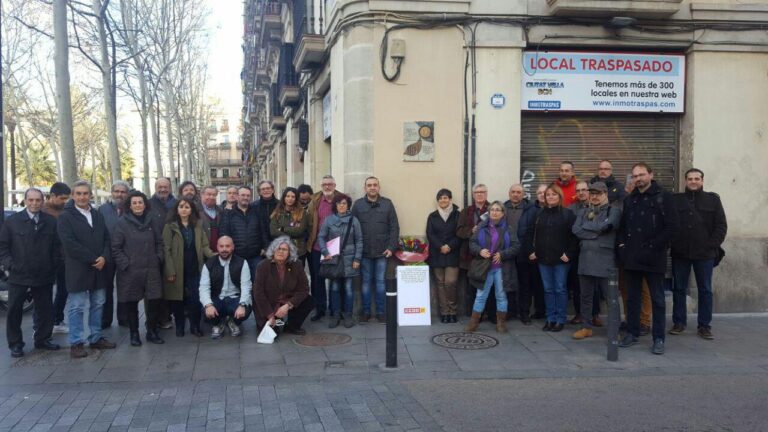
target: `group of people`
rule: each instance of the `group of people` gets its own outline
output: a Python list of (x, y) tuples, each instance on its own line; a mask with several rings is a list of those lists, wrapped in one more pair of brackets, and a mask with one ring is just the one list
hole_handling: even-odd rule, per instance
[[(367, 177), (364, 196), (355, 201), (337, 189), (333, 176), (325, 175), (316, 194), (309, 185), (285, 188), (278, 199), (272, 181), (259, 181), (256, 201), (250, 187), (229, 187), (224, 202), (217, 204), (218, 190), (211, 185), (199, 189), (193, 182), (182, 182), (175, 197), (169, 179), (158, 178), (151, 198), (120, 180), (111, 185), (111, 200), (95, 209), (89, 182), (54, 183), (46, 200), (41, 190), (32, 187), (25, 192), (25, 209), (9, 217), (0, 230), (0, 263), (10, 283), (7, 335), (12, 357), (23, 357), (22, 304), (30, 291), (35, 303), (35, 348), (57, 351), (52, 332), (67, 332), (73, 358), (87, 357), (86, 342), (96, 350), (116, 347), (101, 332), (112, 325), (115, 306), (118, 325), (129, 327), (131, 346), (143, 345), (139, 332), (139, 302), (144, 301), (146, 342), (164, 344), (160, 329), (175, 328), (176, 337), (203, 336), (202, 321), (210, 325), (212, 338), (241, 335), (241, 325), (253, 312), (258, 330), (267, 325), (301, 336), (306, 317), (315, 322), (328, 315), (328, 328), (351, 327), (358, 323), (385, 322), (385, 275), (389, 261), (399, 246), (399, 225), (394, 203), (381, 195), (379, 178)], [(620, 346), (632, 346), (653, 325), (653, 353), (664, 353), (664, 276), (671, 244), (674, 281), (674, 334), (681, 334), (686, 327), (685, 300), (691, 267), (694, 271), (699, 292), (699, 336), (711, 340), (712, 270), (720, 258), (727, 227), (719, 196), (703, 191), (703, 171), (694, 168), (686, 172), (686, 191), (672, 196), (654, 181), (648, 164), (634, 164), (630, 183), (626, 187), (614, 178), (610, 161), (602, 160), (597, 175), (588, 182), (575, 180), (573, 162), (562, 162), (558, 179), (537, 189), (535, 200), (527, 201), (522, 184), (511, 185), (507, 202), (488, 201), (488, 188), (481, 183), (472, 188), (472, 204), (459, 211), (448, 188), (437, 192), (437, 209), (427, 217), (426, 236), (442, 323), (458, 323), (457, 287), (466, 286), (467, 331), (477, 331), (484, 316), (494, 323), (498, 332), (507, 332), (506, 320), (517, 318), (527, 326), (535, 319), (545, 319), (544, 331), (560, 332), (565, 328), (569, 289), (576, 315), (570, 322), (582, 327), (572, 335), (576, 339), (591, 337), (593, 326), (601, 326), (599, 307), (601, 296), (607, 299), (609, 316), (618, 320), (618, 289), (625, 300), (626, 332)], [(353, 280), (361, 278), (361, 309), (355, 318)], [(84, 309), (88, 308), (89, 336), (84, 337)], [(64, 324), (65, 304), (69, 325)]]
[(640, 335), (653, 334), (652, 353), (663, 354), (665, 350), (665, 281), (670, 253), (673, 297), (673, 327), (668, 334), (680, 335), (686, 328), (686, 301), (691, 267), (694, 271), (698, 293), (698, 336), (712, 340), (712, 272), (724, 254), (721, 246), (727, 233), (727, 222), (719, 195), (703, 190), (704, 172), (694, 167), (685, 173), (685, 191), (675, 194), (665, 191), (653, 178), (652, 168), (642, 161), (634, 165), (627, 186), (614, 178), (611, 160), (601, 160), (595, 176), (588, 181), (576, 180), (573, 162), (565, 161), (560, 164), (558, 179), (537, 188), (535, 201), (525, 200), (523, 185), (510, 186), (506, 202), (488, 200), (488, 188), (481, 183), (472, 188), (473, 203), (460, 211), (451, 201), (451, 191), (442, 188), (437, 194), (437, 210), (428, 216), (426, 232), (442, 322), (457, 322), (457, 286), (465, 285), (470, 318), (465, 331), (475, 332), (484, 316), (494, 323), (498, 332), (507, 332), (506, 321), (517, 317), (524, 325), (532, 325), (531, 318), (544, 319), (543, 331), (560, 332), (566, 326), (569, 291), (572, 297), (575, 316), (569, 322), (580, 327), (571, 336), (577, 340), (592, 337), (594, 327), (604, 326), (599, 315), (600, 300), (605, 297), (610, 321), (619, 322), (619, 291), (624, 301), (626, 318), (621, 327), (626, 331), (618, 346), (628, 347), (637, 343)]
[[(258, 330), (268, 325), (284, 332), (301, 335), (306, 333), (302, 326), (309, 313), (316, 322), (326, 314), (327, 299), (322, 268), (341, 259), (344, 268), (331, 279), (329, 327), (355, 325), (352, 315), (351, 280), (361, 272), (364, 278), (363, 301), (364, 312), (357, 321), (370, 321), (373, 310), (378, 321), (384, 322), (384, 273), (387, 258), (397, 249), (399, 229), (392, 201), (378, 195), (378, 178), (366, 179), (366, 196), (352, 205), (351, 198), (335, 190), (335, 179), (326, 175), (317, 194), (308, 185), (286, 188), (277, 199), (272, 181), (258, 183), (259, 199), (254, 201), (250, 187), (229, 187), (224, 203), (217, 204), (218, 190), (210, 185), (200, 189), (192, 182), (182, 182), (175, 197), (169, 179), (158, 178), (151, 198), (120, 180), (111, 186), (111, 200), (95, 209), (91, 185), (81, 180), (70, 186), (60, 182), (52, 185), (47, 201), (41, 190), (29, 187), (24, 196), (25, 209), (7, 218), (0, 230), (0, 264), (9, 281), (8, 342), (12, 357), (23, 357), (22, 305), (29, 294), (34, 299), (34, 348), (49, 350), (61, 349), (52, 339), (53, 332), (68, 333), (71, 357), (87, 357), (86, 343), (97, 350), (117, 347), (101, 333), (113, 324), (115, 305), (118, 324), (129, 328), (131, 346), (142, 346), (139, 330), (139, 302), (144, 301), (146, 342), (164, 344), (160, 330), (175, 327), (176, 337), (202, 336), (201, 322), (210, 324), (212, 338), (220, 338), (227, 329), (232, 336), (241, 335), (241, 323), (254, 313)], [(85, 337), (84, 313), (87, 307), (89, 334)], [(333, 237), (339, 230), (347, 232), (343, 242)], [(372, 306), (371, 287), (376, 284), (375, 310)], [(305, 272), (305, 264), (309, 265), (310, 279)], [(64, 322), (65, 304), (68, 326)], [(53, 301), (54, 282), (57, 296)]]

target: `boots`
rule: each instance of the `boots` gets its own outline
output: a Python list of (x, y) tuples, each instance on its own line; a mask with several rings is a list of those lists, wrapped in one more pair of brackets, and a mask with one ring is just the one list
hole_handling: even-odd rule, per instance
[(140, 335), (138, 331), (131, 331), (130, 334), (130, 344), (133, 346), (141, 346), (142, 342), (140, 338)]
[(473, 311), (471, 315), (471, 318), (465, 329), (466, 332), (473, 332), (477, 330), (478, 328), (481, 315), (481, 313)]
[(156, 344), (164, 344), (165, 341), (160, 337), (157, 331), (156, 326), (155, 328), (151, 327), (147, 327), (146, 336), (146, 340), (149, 342)]
[(506, 318), (507, 312), (498, 312), (497, 310), (496, 317), (497, 317), (496, 322), (496, 328), (498, 333), (507, 333), (508, 331), (507, 327), (506, 326)]

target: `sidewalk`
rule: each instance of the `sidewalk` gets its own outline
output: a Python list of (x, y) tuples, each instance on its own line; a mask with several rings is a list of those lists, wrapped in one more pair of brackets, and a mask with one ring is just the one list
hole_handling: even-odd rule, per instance
[[(656, 357), (649, 352), (650, 336), (643, 337), (637, 346), (620, 350), (618, 363), (605, 361), (605, 329), (598, 329), (592, 339), (572, 341), (573, 325), (560, 333), (542, 333), (540, 321), (529, 327), (510, 321), (510, 334), (498, 335), (488, 322), (482, 324), (479, 332), (497, 339), (499, 344), (491, 349), (465, 351), (444, 348), (431, 343), (432, 335), (462, 331), (463, 324), (437, 324), (430, 327), (399, 328), (397, 371), (380, 368), (385, 359), (385, 325), (377, 324), (328, 330), (326, 320), (305, 326), (310, 333), (346, 333), (352, 337), (346, 345), (326, 347), (303, 347), (294, 342), (294, 336), (282, 335), (275, 345), (258, 345), (252, 321), (244, 325), (243, 337), (217, 339), (189, 337), (175, 338), (173, 330), (162, 331), (167, 344), (130, 347), (127, 329), (114, 327), (104, 333), (119, 344), (117, 350), (94, 352), (86, 359), (70, 360), (68, 347), (50, 354), (29, 350), (23, 359), (12, 359), (7, 348), (0, 349), (0, 431), (139, 431), (270, 431), (540, 430), (546, 419), (549, 429), (590, 430), (646, 430), (679, 424), (680, 403), (691, 417), (714, 413), (712, 403), (734, 404), (729, 418), (715, 417), (697, 425), (707, 430), (740, 430), (744, 420), (766, 422), (764, 409), (756, 409), (768, 379), (768, 315), (746, 317), (716, 316), (713, 325), (716, 341), (701, 340), (692, 329), (680, 336), (667, 336), (667, 354)], [(668, 396), (660, 406), (658, 390), (675, 382), (666, 392), (696, 384), (681, 401)], [(622, 421), (658, 408), (651, 423), (636, 423), (629, 427)], [(571, 407), (556, 418), (548, 418), (553, 405)], [(31, 340), (31, 314), (25, 317), (25, 339)], [(626, 411), (625, 416), (601, 423), (617, 409)], [(67, 335), (54, 335), (57, 342), (65, 344)], [(585, 390), (593, 396), (587, 401), (580, 396)], [(665, 406), (677, 407), (669, 414), (662, 411)], [(509, 413), (509, 418), (492, 415), (499, 412)], [(487, 412), (479, 422), (472, 417)], [(585, 405), (574, 411), (573, 403)]]

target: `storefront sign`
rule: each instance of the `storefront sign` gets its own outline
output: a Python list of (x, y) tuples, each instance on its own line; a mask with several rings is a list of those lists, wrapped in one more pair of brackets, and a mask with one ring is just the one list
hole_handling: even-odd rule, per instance
[(429, 266), (425, 265), (414, 265), (412, 266), (401, 266), (397, 267), (398, 307), (398, 322), (400, 326), (431, 326), (430, 289)]
[(601, 111), (624, 112), (659, 112), (684, 113), (685, 79), (685, 57), (680, 55), (618, 53), (596, 52), (592, 53), (576, 52), (526, 51), (523, 60), (523, 69), (521, 109), (529, 111)]

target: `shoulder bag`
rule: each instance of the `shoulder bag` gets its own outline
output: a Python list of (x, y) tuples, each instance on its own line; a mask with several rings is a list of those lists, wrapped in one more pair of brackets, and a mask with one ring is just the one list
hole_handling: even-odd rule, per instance
[(339, 250), (339, 255), (334, 256), (328, 260), (321, 260), (319, 272), (320, 277), (328, 279), (336, 279), (343, 278), (345, 273), (344, 266), (343, 252), (351, 230), (353, 222), (351, 217), (343, 239), (340, 245)]

